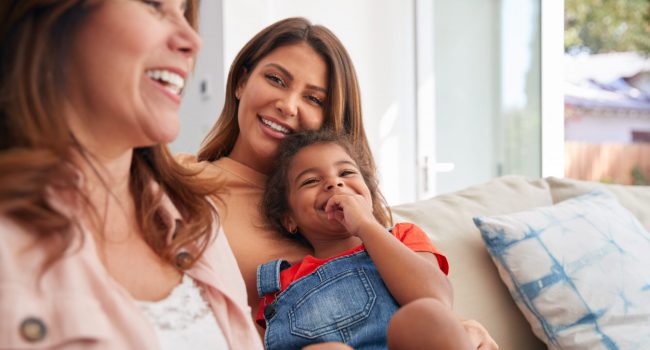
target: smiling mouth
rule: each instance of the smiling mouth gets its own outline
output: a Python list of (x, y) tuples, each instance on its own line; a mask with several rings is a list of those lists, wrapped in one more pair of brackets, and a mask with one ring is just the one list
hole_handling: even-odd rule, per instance
[(281, 125), (270, 120), (266, 119), (262, 117), (259, 117), (262, 123), (268, 127), (273, 130), (284, 134), (287, 135), (291, 134), (292, 132), (291, 130)]
[(147, 70), (145, 73), (148, 77), (160, 84), (168, 91), (173, 94), (180, 96), (182, 93), (185, 83), (185, 79), (178, 74), (167, 70), (154, 69), (152, 70)]

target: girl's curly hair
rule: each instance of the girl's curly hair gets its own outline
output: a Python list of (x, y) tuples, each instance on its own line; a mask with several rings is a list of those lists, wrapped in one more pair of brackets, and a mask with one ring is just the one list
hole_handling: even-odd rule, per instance
[(331, 143), (341, 146), (351, 158), (355, 161), (364, 180), (369, 189), (373, 203), (373, 213), (378, 222), (385, 226), (390, 226), (392, 222), (391, 214), (384, 198), (379, 189), (372, 159), (367, 159), (366, 153), (352, 142), (349, 136), (337, 134), (329, 130), (321, 130), (319, 131), (306, 131), (290, 135), (280, 145), (276, 162), (275, 170), (267, 179), (265, 192), (262, 200), (260, 209), (263, 216), (274, 230), (303, 243), (309, 245), (302, 235), (289, 233), (283, 224), (283, 220), (290, 211), (288, 200), (288, 172), (292, 162), (298, 152), (307, 147), (316, 144)]

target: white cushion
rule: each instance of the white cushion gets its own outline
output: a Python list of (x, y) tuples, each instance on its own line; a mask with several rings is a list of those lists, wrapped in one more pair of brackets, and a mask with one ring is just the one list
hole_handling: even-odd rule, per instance
[(551, 349), (642, 349), (650, 346), (650, 235), (633, 215), (619, 204), (612, 194), (603, 189), (597, 190), (553, 205), (508, 215), (477, 217), (475, 221), (504, 282), (537, 336), (544, 340)]

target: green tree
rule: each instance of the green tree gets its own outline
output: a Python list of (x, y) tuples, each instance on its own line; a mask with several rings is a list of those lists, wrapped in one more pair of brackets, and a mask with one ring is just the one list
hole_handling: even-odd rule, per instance
[(631, 171), (632, 183), (633, 185), (646, 186), (650, 184), (649, 180), (648, 179), (639, 165), (635, 165)]
[(571, 53), (582, 52), (597, 53), (633, 51), (650, 54), (650, 0), (565, 0), (565, 51)]

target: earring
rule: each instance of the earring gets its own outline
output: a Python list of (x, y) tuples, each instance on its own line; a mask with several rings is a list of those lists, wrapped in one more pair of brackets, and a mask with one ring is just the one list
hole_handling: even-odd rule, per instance
[(289, 229), (290, 234), (294, 235), (298, 233), (298, 227), (293, 227), (290, 231)]

